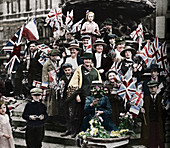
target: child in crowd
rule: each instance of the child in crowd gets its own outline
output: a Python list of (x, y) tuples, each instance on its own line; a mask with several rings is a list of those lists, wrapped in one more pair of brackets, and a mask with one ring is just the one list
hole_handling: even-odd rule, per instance
[(12, 134), (12, 130), (10, 124), (8, 115), (6, 113), (6, 107), (5, 102), (4, 100), (0, 100), (0, 148), (12, 148), (16, 147), (14, 145), (14, 140)]
[(27, 121), (26, 134), (26, 140), (27, 148), (40, 148), (42, 146), (42, 142), (44, 135), (44, 127), (45, 121), (48, 116), (46, 111), (46, 107), (40, 100), (42, 93), (42, 89), (38, 88), (32, 88), (30, 92), (33, 99), (32, 102), (27, 103), (25, 107), (24, 111), (22, 115), (23, 119), (25, 119)]

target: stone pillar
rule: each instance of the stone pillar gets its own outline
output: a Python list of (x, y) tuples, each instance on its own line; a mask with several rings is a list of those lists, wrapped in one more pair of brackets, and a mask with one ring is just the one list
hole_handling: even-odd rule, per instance
[(5, 1), (2, 5), (3, 14), (7, 14), (7, 1)]
[(21, 5), (21, 12), (26, 12), (26, 0), (22, 0), (20, 1)]
[(166, 38), (165, 37), (165, 26), (166, 14), (168, 5), (166, 4), (168, 4), (168, 0), (157, 0), (156, 11), (156, 36), (162, 39)]

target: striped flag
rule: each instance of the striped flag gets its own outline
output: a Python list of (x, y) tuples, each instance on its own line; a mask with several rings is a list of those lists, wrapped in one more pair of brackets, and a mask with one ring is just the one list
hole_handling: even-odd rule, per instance
[(23, 33), (22, 34), (24, 38), (30, 41), (34, 41), (39, 39), (39, 33), (38, 35), (37, 25), (35, 19), (34, 18), (32, 19), (27, 23), (29, 24), (26, 24), (23, 30)]
[(70, 14), (68, 10), (67, 12), (66, 21), (65, 22), (66, 26), (70, 27), (73, 23), (73, 10), (71, 10)]
[(72, 26), (71, 34), (72, 33), (76, 33), (76, 32), (80, 31), (82, 24), (82, 23), (84, 19), (85, 18), (82, 19)]
[(34, 86), (38, 88), (42, 87), (41, 86), (41, 82), (39, 81), (34, 80), (32, 86)]
[(11, 71), (15, 71), (20, 63), (20, 61), (16, 55), (14, 55), (10, 60), (5, 67), (7, 69), (7, 73), (10, 74), (13, 72)]

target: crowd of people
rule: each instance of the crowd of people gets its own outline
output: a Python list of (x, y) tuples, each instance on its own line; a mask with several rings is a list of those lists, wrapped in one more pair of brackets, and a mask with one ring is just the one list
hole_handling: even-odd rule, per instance
[[(165, 89), (169, 87), (167, 81), (164, 77), (159, 75), (160, 71), (159, 65), (154, 63), (147, 67), (145, 61), (139, 56), (135, 56), (139, 49), (136, 49), (136, 43), (132, 42), (128, 43), (124, 37), (115, 35), (112, 29), (112, 20), (107, 18), (104, 24), (104, 28), (99, 29), (98, 24), (94, 20), (94, 13), (89, 11), (86, 15), (87, 21), (83, 24), (80, 33), (82, 38), (77, 38), (72, 35), (72, 40), (68, 43), (55, 39), (48, 54), (48, 59), (43, 65), (39, 61), (42, 51), (38, 49), (36, 40), (28, 43), (28, 49), (29, 53), (26, 58), (21, 54), (20, 65), (16, 71), (14, 85), (14, 94), (16, 99), (21, 99), (21, 94), (30, 101), (25, 107), (22, 117), (27, 121), (26, 134), (26, 142), (28, 148), (41, 147), (41, 143), (44, 136), (44, 126), (45, 120), (54, 122), (56, 116), (62, 115), (66, 120), (67, 130), (60, 136), (66, 136), (70, 135), (74, 139), (79, 132), (88, 128), (88, 122), (96, 113), (101, 116), (106, 121), (102, 123), (108, 131), (116, 130), (119, 125), (119, 113), (129, 111), (132, 104), (128, 100), (128, 98), (124, 99), (118, 93), (118, 91), (122, 83), (123, 83), (119, 77), (124, 77), (130, 74), (134, 78), (136, 78), (137, 83), (143, 83), (141, 93), (144, 93), (143, 101), (143, 105), (140, 109), (141, 114), (145, 114), (146, 118), (142, 119), (142, 144), (149, 148), (153, 148), (152, 142), (157, 146), (164, 147), (164, 140), (163, 125), (165, 113), (164, 100), (167, 99), (162, 97)], [(108, 93), (101, 96), (96, 96), (92, 95), (91, 91), (94, 86), (100, 86), (108, 88)], [(3, 131), (3, 122), (0, 122), (0, 147), (5, 138), (11, 143), (12, 136), (11, 132), (5, 134), (6, 130)], [(0, 118), (5, 121), (7, 120), (6, 114), (4, 117), (5, 107), (4, 102), (0, 102)], [(146, 71), (150, 73), (149, 78), (142, 79), (143, 75)], [(3, 89), (1, 89), (1, 95), (3, 95)], [(141, 69), (138, 69), (139, 65), (141, 65)], [(134, 113), (134, 119), (136, 119), (136, 115)], [(97, 103), (97, 111), (95, 109)]]

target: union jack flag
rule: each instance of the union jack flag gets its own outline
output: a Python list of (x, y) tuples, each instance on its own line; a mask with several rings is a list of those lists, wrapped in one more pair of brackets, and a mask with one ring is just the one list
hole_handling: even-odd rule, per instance
[(136, 91), (136, 87), (135, 84), (137, 80), (135, 80), (137, 79), (132, 77), (132, 73), (131, 70), (128, 70), (124, 77), (122, 81), (122, 83), (118, 91), (117, 90), (118, 95), (122, 97), (122, 98), (125, 102), (125, 106), (126, 104), (126, 103), (133, 95)]
[(66, 21), (65, 22), (66, 26), (70, 27), (73, 23), (73, 11), (72, 9), (70, 13), (67, 11)]
[(48, 54), (51, 49), (52, 51), (52, 49), (48, 47), (48, 46), (44, 44), (41, 44), (37, 46), (38, 49), (42, 51), (46, 54)]
[(20, 57), (21, 46), (22, 40), (21, 42), (22, 38), (22, 34), (24, 26), (22, 26), (15, 34), (11, 39), (9, 39), (8, 43), (1, 49), (5, 51), (12, 57), (14, 56), (12, 55), (17, 55), (19, 59)]
[(15, 71), (20, 63), (20, 61), (16, 55), (14, 55), (10, 60), (5, 67), (7, 69), (7, 73), (10, 74), (13, 72), (11, 71)]
[(72, 26), (71, 34), (72, 33), (76, 33), (76, 32), (80, 31), (82, 24), (82, 23), (84, 19), (85, 18), (82, 19)]
[(38, 60), (40, 64), (44, 65), (45, 63), (49, 58), (49, 56), (45, 53), (42, 52), (40, 56), (40, 59)]
[(62, 12), (62, 8), (59, 8), (55, 9), (51, 9), (46, 19), (45, 18), (46, 23), (50, 25), (52, 28), (55, 27), (59, 29), (62, 24), (62, 17), (63, 13)]
[(39, 81), (34, 80), (32, 86), (34, 86), (38, 88), (42, 87), (41, 86), (41, 82)]

